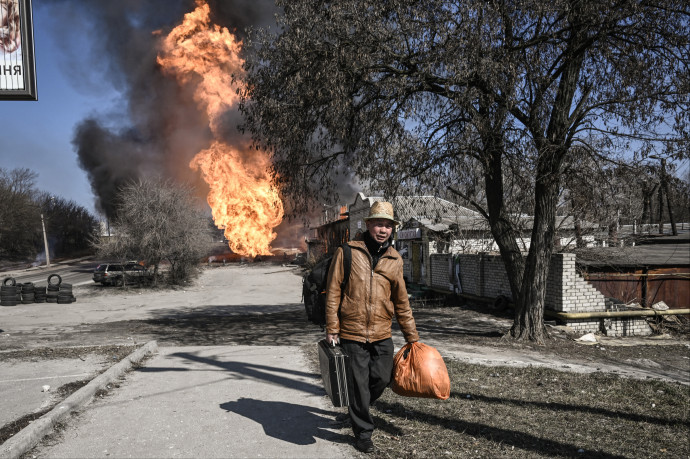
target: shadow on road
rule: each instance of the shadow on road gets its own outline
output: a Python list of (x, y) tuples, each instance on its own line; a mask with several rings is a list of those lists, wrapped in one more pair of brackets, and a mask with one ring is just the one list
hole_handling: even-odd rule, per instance
[[(261, 400), (242, 397), (235, 401), (226, 402), (219, 405), (222, 409), (239, 414), (260, 424), (263, 428), (266, 435), (298, 445), (307, 445), (315, 443), (317, 438), (332, 442), (350, 443), (352, 437), (327, 430), (341, 428), (343, 424), (334, 422), (335, 416), (339, 413), (314, 407), (279, 401)], [(265, 383), (314, 395), (325, 395), (318, 374), (297, 370), (267, 365), (237, 361), (226, 361), (211, 357), (204, 357), (188, 352), (176, 352), (168, 356), (202, 364), (202, 367), (193, 368), (169, 367), (141, 367), (137, 371), (144, 373), (204, 371), (221, 369), (234, 379), (245, 379)]]
[(317, 437), (330, 442), (351, 443), (351, 436), (333, 432), (326, 429), (333, 428), (333, 418), (337, 413), (312, 407), (277, 401), (267, 401), (248, 398), (241, 398), (236, 401), (227, 402), (220, 405), (222, 409), (239, 414), (260, 424), (263, 428), (266, 435), (298, 445), (307, 445), (315, 443)]
[(157, 312), (155, 318), (139, 321), (138, 331), (148, 334), (160, 343), (182, 345), (218, 345), (228, 344), (251, 345), (299, 345), (318, 342), (323, 333), (319, 327), (307, 321), (303, 309), (296, 309), (294, 305), (268, 306), (253, 306), (221, 306), (195, 307), (193, 311), (180, 311), (170, 310)]
[[(325, 394), (325, 390), (321, 387), (318, 374), (264, 365), (234, 361), (222, 361), (185, 352), (170, 354), (170, 357), (176, 357), (222, 369), (229, 372), (235, 377), (245, 379), (253, 379), (262, 381), (311, 394)], [(144, 372), (187, 371), (194, 371), (196, 370), (176, 367), (143, 367), (138, 370)], [(292, 378), (308, 378), (314, 380), (314, 383), (309, 383)]]

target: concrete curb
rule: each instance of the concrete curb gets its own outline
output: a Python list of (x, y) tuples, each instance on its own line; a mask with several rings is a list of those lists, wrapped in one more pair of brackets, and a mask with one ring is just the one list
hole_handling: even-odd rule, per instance
[(92, 380), (85, 386), (78, 390), (39, 419), (34, 421), (0, 446), (0, 458), (17, 459), (36, 445), (46, 435), (50, 432), (55, 424), (71, 413), (87, 405), (92, 399), (97, 391), (119, 378), (135, 364), (142, 360), (147, 355), (156, 352), (158, 348), (156, 341), (150, 341)]

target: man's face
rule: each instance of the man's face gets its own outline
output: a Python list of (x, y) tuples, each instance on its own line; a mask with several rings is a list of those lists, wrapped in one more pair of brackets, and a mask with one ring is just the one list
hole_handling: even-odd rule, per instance
[(370, 234), (377, 242), (381, 244), (385, 242), (391, 236), (394, 227), (394, 223), (390, 220), (380, 218), (382, 219), (375, 219), (367, 220), (366, 223), (367, 229)]

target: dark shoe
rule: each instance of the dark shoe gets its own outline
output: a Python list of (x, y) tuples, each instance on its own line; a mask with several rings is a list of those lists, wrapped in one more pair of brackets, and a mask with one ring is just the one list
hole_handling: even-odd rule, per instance
[(355, 443), (355, 448), (360, 451), (364, 453), (372, 453), (374, 450), (374, 445), (372, 440), (368, 438), (364, 439), (357, 439)]

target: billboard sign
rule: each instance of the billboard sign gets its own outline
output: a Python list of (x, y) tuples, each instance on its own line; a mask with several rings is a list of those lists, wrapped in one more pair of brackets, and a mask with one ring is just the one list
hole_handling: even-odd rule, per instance
[(33, 28), (31, 0), (0, 0), (0, 100), (37, 100), (36, 88), (35, 61), (33, 41)]

